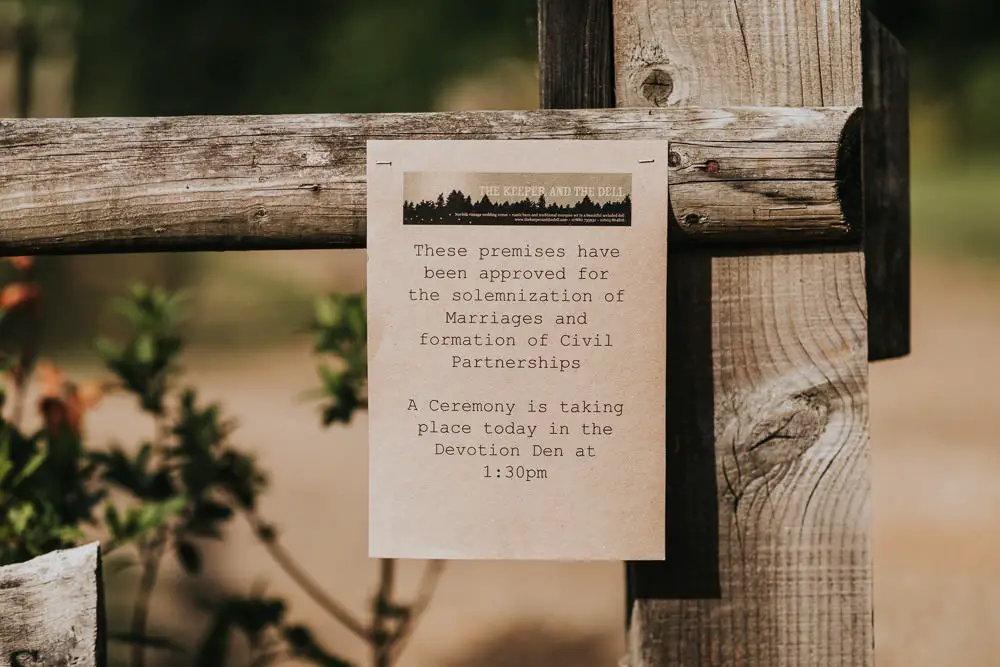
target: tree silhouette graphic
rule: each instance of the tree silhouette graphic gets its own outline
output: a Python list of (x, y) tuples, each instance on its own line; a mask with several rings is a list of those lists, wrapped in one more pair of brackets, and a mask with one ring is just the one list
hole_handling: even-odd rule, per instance
[(477, 225), (559, 225), (630, 226), (631, 214), (631, 199), (627, 194), (622, 200), (596, 203), (588, 196), (571, 205), (549, 203), (543, 194), (536, 201), (528, 198), (518, 201), (494, 202), (485, 194), (477, 202), (460, 190), (453, 190), (447, 194), (441, 192), (435, 200), (403, 201), (404, 224)]

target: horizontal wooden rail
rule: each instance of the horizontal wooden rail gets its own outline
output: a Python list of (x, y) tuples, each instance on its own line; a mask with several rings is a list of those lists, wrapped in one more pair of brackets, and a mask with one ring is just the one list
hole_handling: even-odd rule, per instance
[(672, 241), (685, 242), (790, 243), (851, 238), (860, 232), (862, 215), (860, 176), (860, 114), (856, 108), (641, 109), (410, 114), (0, 120), (0, 254), (347, 247), (365, 246), (366, 140), (375, 139), (662, 139), (672, 141), (671, 169)]

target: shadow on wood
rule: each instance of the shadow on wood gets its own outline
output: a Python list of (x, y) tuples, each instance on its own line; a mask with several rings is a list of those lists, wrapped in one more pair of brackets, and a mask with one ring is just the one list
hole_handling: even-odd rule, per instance
[(627, 585), (631, 599), (715, 599), (721, 596), (719, 565), (719, 517), (717, 471), (714, 425), (712, 342), (712, 282), (710, 257), (704, 254), (674, 251), (668, 258), (667, 338), (668, 348), (666, 476), (667, 482), (666, 511), (666, 561), (661, 563), (647, 562), (630, 563), (627, 568)]
[(866, 274), (869, 305), (870, 361), (904, 357), (910, 353), (910, 253), (911, 239), (908, 57), (901, 44), (870, 12), (865, 15), (863, 50), (864, 64), (864, 105), (865, 111), (864, 152)]

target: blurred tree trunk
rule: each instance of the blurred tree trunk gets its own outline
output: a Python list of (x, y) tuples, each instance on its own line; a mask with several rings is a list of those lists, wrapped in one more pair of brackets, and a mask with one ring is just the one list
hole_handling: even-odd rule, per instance
[(15, 32), (16, 52), (16, 89), (17, 93), (16, 108), (18, 117), (25, 118), (31, 116), (34, 72), (39, 50), (39, 40), (35, 0), (22, 0), (21, 7), (21, 15)]

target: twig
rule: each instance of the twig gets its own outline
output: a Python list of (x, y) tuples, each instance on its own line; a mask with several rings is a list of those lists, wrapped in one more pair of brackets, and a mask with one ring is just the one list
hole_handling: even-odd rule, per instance
[(380, 577), (378, 591), (374, 601), (373, 626), (372, 631), (373, 667), (389, 667), (391, 660), (391, 650), (394, 633), (390, 633), (388, 626), (391, 618), (387, 612), (392, 608), (393, 604), (392, 598), (395, 578), (395, 559), (381, 559), (380, 564)]
[(268, 642), (266, 637), (264, 641), (259, 644), (251, 639), (250, 646), (250, 659), (248, 667), (264, 667), (273, 663), (285, 651), (277, 649), (277, 646), (280, 642), (276, 640)]
[(266, 534), (266, 524), (251, 510), (244, 509), (243, 514), (250, 524), (255, 536), (282, 570), (311, 598), (331, 616), (359, 638), (367, 642), (372, 642), (372, 633), (343, 605), (335, 600), (320, 588), (277, 541), (274, 537)]
[(132, 647), (131, 663), (132, 667), (143, 667), (145, 662), (145, 646), (142, 641), (146, 634), (151, 598), (157, 579), (159, 565), (162, 554), (162, 545), (163, 529), (161, 528), (154, 540), (146, 547), (148, 551), (144, 559), (143, 573), (133, 610), (131, 631), (135, 642)]
[(22, 424), (26, 398), (26, 392), (22, 380), (16, 380), (14, 384), (15, 389), (11, 420), (11, 423), (19, 430)]
[(296, 660), (295, 656), (287, 651), (281, 650), (270, 652), (262, 652), (257, 658), (250, 662), (249, 667), (264, 667), (268, 665), (277, 665)]
[(166, 414), (154, 413), (153, 418), (154, 436), (153, 441), (154, 447), (160, 454), (165, 449), (171, 436), (172, 430)]
[(423, 572), (416, 596), (410, 607), (410, 612), (390, 640), (391, 662), (398, 660), (414, 631), (420, 619), (433, 598), (447, 562), (439, 559), (428, 562)]

